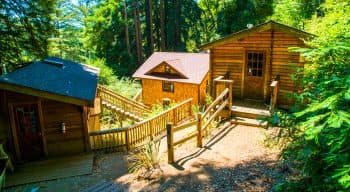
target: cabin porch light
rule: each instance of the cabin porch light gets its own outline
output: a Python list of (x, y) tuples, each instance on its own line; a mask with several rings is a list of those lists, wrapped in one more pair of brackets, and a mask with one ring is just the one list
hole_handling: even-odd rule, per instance
[(65, 134), (66, 132), (67, 127), (65, 122), (61, 122), (60, 125), (60, 130), (62, 134)]

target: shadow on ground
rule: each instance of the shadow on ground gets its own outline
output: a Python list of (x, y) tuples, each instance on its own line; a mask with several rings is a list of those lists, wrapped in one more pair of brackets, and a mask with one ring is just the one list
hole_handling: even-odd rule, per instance
[(232, 167), (228, 166), (219, 167), (214, 163), (200, 159), (200, 160), (192, 164), (191, 168), (192, 172), (184, 172), (180, 174), (152, 182), (151, 184), (143, 188), (141, 191), (180, 191), (178, 192), (187, 191), (269, 191), (276, 177), (277, 172), (276, 169), (276, 161), (263, 161), (259, 159), (254, 159), (237, 165)]

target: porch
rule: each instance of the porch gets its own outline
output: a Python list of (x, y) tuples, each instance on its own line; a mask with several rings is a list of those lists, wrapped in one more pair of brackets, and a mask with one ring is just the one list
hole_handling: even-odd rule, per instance
[(5, 187), (9, 187), (26, 184), (44, 181), (57, 179), (76, 176), (91, 174), (93, 166), (93, 154), (82, 154), (80, 155), (63, 157), (44, 160), (26, 163), (17, 167), (15, 167), (15, 171), (12, 173), (10, 173), (6, 176)]

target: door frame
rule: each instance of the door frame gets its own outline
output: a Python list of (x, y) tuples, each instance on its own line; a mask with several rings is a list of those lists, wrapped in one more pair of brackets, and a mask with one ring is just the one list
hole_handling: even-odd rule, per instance
[(246, 75), (247, 59), (247, 53), (250, 51), (263, 52), (265, 55), (265, 60), (263, 70), (263, 87), (262, 92), (263, 90), (263, 96), (262, 101), (264, 101), (266, 100), (267, 92), (266, 88), (267, 82), (269, 75), (269, 70), (267, 70), (271, 67), (269, 66), (270, 60), (270, 50), (266, 48), (244, 48), (243, 53), (244, 54), (243, 57), (242, 69), (241, 94), (241, 100), (246, 99), (244, 94), (245, 84)]
[(33, 105), (31, 104), (37, 105), (38, 109), (39, 127), (40, 127), (42, 142), (43, 147), (44, 157), (47, 157), (48, 155), (47, 145), (46, 140), (46, 135), (44, 130), (43, 117), (42, 110), (41, 101), (33, 101), (29, 102), (14, 102), (8, 103), (8, 106), (10, 121), (12, 136), (13, 141), (15, 149), (16, 156), (18, 160), (22, 160), (22, 156), (19, 144), (17, 132), (15, 119), (14, 108), (16, 106), (24, 105), (28, 104), (29, 105)]

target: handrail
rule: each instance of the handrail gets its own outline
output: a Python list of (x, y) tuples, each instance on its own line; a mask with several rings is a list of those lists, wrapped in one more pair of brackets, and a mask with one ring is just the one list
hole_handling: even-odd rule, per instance
[(98, 87), (98, 95), (101, 99), (101, 100), (116, 106), (122, 109), (126, 112), (129, 112), (138, 116), (139, 117), (144, 117), (147, 115), (145, 114), (150, 112), (150, 109), (146, 106), (137, 102), (131, 100), (125, 97), (118, 94), (107, 88), (100, 85)]
[(142, 88), (141, 88), (132, 99), (133, 101), (138, 102), (142, 101), (142, 90), (143, 92)]
[(205, 117), (210, 111), (211, 110), (217, 105), (218, 102), (219, 104), (220, 100), (221, 100), (226, 96), (229, 91), (229, 90), (227, 87), (212, 103), (205, 111), (202, 115), (202, 117)]
[(184, 101), (174, 106), (155, 116), (149, 118), (137, 123), (131, 127), (91, 132), (89, 133), (92, 149), (106, 149), (111, 148), (126, 147), (127, 150), (138, 146), (148, 140), (152, 140), (156, 136), (158, 136), (165, 132), (165, 126), (167, 122), (171, 121), (176, 124), (192, 116), (191, 107), (191, 103), (193, 99), (192, 98)]
[(145, 105), (142, 103), (131, 100), (128, 98), (119, 94), (118, 94), (110, 89), (107, 88), (107, 87), (100, 85), (98, 85), (98, 91), (102, 91), (106, 93), (110, 94), (126, 102), (136, 106), (136, 105), (144, 108), (148, 110), (149, 110), (149, 107), (146, 105)]

